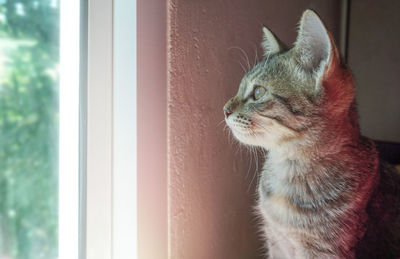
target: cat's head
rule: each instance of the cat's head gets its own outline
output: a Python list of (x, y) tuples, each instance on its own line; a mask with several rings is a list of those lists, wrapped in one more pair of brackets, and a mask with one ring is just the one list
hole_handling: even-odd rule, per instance
[(267, 28), (263, 28), (264, 38), (262, 44), (264, 51), (264, 58), (258, 63), (243, 77), (236, 96), (229, 100), (224, 107), (225, 119), (233, 134), (240, 142), (254, 146), (259, 146), (269, 149), (277, 148), (284, 145), (313, 145), (318, 139), (327, 138), (329, 134), (345, 134), (350, 131), (358, 135), (358, 127), (354, 101), (354, 88), (350, 72), (342, 65), (337, 48), (332, 37), (316, 13), (310, 10), (305, 10), (300, 21), (297, 39), (293, 47), (289, 49)]

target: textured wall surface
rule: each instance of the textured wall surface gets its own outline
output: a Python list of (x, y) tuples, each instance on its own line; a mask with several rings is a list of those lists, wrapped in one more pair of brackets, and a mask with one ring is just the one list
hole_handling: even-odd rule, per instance
[(266, 24), (284, 41), (290, 45), (295, 40), (297, 23), (303, 10), (310, 7), (318, 11), (336, 37), (339, 32), (340, 1), (325, 1), (253, 0), (249, 1), (237, 0), (168, 0), (168, 27), (167, 31), (168, 43), (168, 169), (169, 184), (168, 188), (169, 202), (169, 258), (212, 259), (231, 258), (261, 258), (261, 246), (256, 231), (258, 222), (252, 212), (255, 196), (256, 179), (251, 183), (255, 170), (255, 165), (249, 170), (250, 159), (244, 147), (241, 152), (238, 147), (223, 130), (224, 126), (222, 108), (226, 101), (234, 95), (244, 73), (237, 61), (244, 63), (239, 50), (230, 48), (237, 47), (243, 48), (249, 55), (250, 63), (254, 61), (254, 49), (260, 45), (262, 24)]
[(396, 0), (383, 0), (379, 1), (369, 0), (352, 0), (350, 8), (350, 17), (349, 38), (348, 61), (351, 68), (355, 76), (357, 85), (357, 94), (360, 117), (360, 123), (363, 134), (367, 136), (375, 139), (400, 142), (400, 85), (399, 81), (400, 71), (400, 35), (399, 31), (400, 25), (400, 1)]

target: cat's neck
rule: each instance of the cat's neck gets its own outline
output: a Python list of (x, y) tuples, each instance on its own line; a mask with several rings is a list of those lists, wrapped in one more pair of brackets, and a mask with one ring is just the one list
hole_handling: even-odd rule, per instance
[(341, 157), (342, 153), (350, 147), (356, 152), (359, 145), (363, 141), (359, 135), (356, 139), (353, 135), (352, 137), (335, 137), (324, 139), (320, 139), (314, 142), (286, 143), (268, 150), (270, 157), (274, 160), (278, 162), (287, 160), (296, 161), (302, 164), (315, 163), (320, 160), (326, 160), (328, 157), (333, 159)]

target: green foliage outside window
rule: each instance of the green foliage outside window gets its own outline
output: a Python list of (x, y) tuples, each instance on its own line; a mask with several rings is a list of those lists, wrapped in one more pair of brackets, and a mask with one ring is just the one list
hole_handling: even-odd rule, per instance
[(14, 259), (57, 258), (58, 236), (58, 78), (59, 46), (59, 1), (47, 0), (0, 0), (0, 259)]

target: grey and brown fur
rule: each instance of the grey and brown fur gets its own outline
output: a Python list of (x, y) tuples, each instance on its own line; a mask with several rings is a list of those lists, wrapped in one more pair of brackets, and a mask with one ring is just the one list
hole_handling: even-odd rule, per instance
[[(318, 16), (310, 9), (303, 13), (300, 23), (298, 36), (293, 48), (289, 49), (268, 29), (264, 28), (264, 37), (263, 46), (265, 53), (263, 60), (257, 64), (244, 76), (237, 94), (224, 107), (226, 122), (238, 140), (247, 145), (259, 147), (268, 151), (261, 174), (258, 188), (259, 198), (257, 207), (264, 223), (263, 228), (269, 258), (400, 258), (400, 219), (399, 214), (400, 178), (394, 169), (379, 159), (374, 143), (360, 134), (355, 98), (355, 88), (352, 75), (342, 62), (335, 43)], [(266, 92), (256, 100), (254, 90), (262, 86)]]

